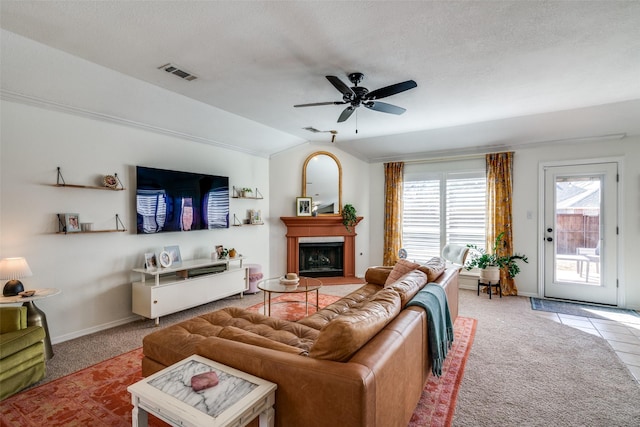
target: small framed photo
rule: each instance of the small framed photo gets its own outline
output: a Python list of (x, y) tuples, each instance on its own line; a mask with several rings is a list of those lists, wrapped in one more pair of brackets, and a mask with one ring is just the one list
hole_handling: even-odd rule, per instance
[(64, 213), (66, 231), (67, 233), (76, 232), (80, 232), (81, 230), (79, 218), (79, 214), (75, 213), (66, 213), (65, 215)]
[(164, 249), (171, 257), (171, 260), (172, 264), (178, 264), (182, 262), (181, 256), (180, 249), (178, 245), (173, 245), (171, 246), (165, 246)]
[(159, 256), (159, 257), (158, 261), (161, 266), (165, 268), (170, 267), (172, 264), (172, 259), (170, 254), (166, 251), (162, 251)]
[(158, 268), (158, 262), (157, 257), (155, 253), (145, 253), (145, 268), (148, 269), (154, 269)]
[(296, 197), (296, 216), (312, 216), (312, 197)]
[(217, 255), (217, 259), (221, 259), (223, 256), (223, 245), (216, 245), (215, 248)]

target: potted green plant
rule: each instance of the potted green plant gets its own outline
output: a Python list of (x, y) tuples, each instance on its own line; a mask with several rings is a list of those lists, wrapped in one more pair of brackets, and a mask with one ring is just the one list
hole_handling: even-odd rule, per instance
[(528, 260), (525, 255), (516, 253), (512, 255), (499, 255), (498, 250), (502, 242), (505, 233), (501, 232), (495, 239), (491, 254), (484, 249), (471, 244), (467, 245), (470, 249), (470, 257), (465, 266), (466, 270), (470, 270), (476, 267), (480, 269), (480, 279), (486, 281), (497, 282), (500, 277), (500, 270), (503, 269), (507, 272), (508, 276), (513, 278), (521, 271), (517, 261), (520, 260), (528, 264)]
[(252, 194), (252, 189), (250, 188), (242, 188), (241, 191), (241, 196), (244, 197), (250, 197)]
[(357, 223), (357, 216), (356, 209), (350, 204), (345, 204), (342, 210), (343, 225), (344, 224), (348, 232), (351, 232), (353, 228)]

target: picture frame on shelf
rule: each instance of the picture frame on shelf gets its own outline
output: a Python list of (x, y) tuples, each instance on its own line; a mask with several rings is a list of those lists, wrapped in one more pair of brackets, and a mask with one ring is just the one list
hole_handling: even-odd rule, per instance
[(179, 245), (172, 245), (170, 246), (165, 246), (164, 249), (165, 252), (169, 253), (171, 260), (172, 264), (180, 264), (182, 261)]
[(151, 252), (152, 253), (145, 253), (145, 269), (151, 270), (154, 269), (158, 268), (158, 258), (156, 254)]
[(249, 223), (254, 225), (261, 224), (263, 223), (262, 219), (261, 210), (250, 210), (250, 219)]
[(215, 250), (217, 254), (217, 259), (222, 259), (223, 257), (223, 252), (224, 248), (223, 245), (216, 245), (215, 248)]
[(312, 197), (296, 197), (296, 216), (312, 216)]
[(170, 253), (166, 251), (162, 251), (159, 256), (158, 261), (161, 266), (165, 268), (169, 268), (172, 264), (172, 260), (171, 255)]
[(80, 232), (81, 230), (79, 216), (79, 214), (75, 213), (65, 213), (64, 215), (65, 231), (68, 233), (76, 232)]

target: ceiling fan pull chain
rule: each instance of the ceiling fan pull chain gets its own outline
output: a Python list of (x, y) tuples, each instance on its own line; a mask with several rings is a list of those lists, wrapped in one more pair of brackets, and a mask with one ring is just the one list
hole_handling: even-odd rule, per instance
[(358, 112), (356, 109), (356, 126), (355, 133), (358, 134)]

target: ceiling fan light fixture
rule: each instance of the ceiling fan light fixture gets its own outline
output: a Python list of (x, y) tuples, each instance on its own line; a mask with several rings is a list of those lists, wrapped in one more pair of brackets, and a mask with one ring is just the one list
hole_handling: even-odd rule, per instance
[(375, 111), (391, 114), (399, 115), (404, 113), (406, 109), (394, 105), (380, 102), (374, 102), (374, 100), (388, 97), (417, 87), (416, 81), (409, 80), (380, 88), (372, 91), (358, 85), (364, 78), (364, 74), (359, 72), (349, 73), (348, 77), (353, 86), (349, 87), (339, 77), (329, 75), (324, 77), (342, 94), (342, 101), (338, 101), (320, 102), (294, 105), (294, 107), (302, 107), (349, 104), (341, 113), (337, 121), (339, 123), (346, 121), (358, 107), (362, 106)]

